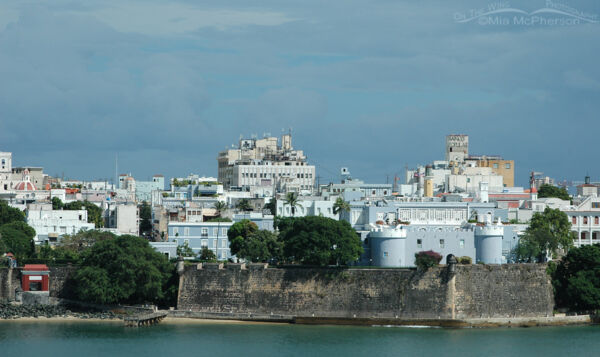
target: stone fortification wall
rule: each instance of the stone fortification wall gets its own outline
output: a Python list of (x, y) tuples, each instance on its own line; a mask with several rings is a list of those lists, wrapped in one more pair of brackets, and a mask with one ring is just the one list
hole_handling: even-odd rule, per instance
[[(71, 299), (74, 298), (70, 278), (77, 268), (72, 266), (66, 266), (64, 267), (50, 267), (50, 276), (49, 283), (50, 297), (57, 298)], [(0, 268), (0, 301), (13, 301), (15, 298), (15, 289), (21, 286), (21, 268), (10, 269), (6, 268)]]
[(549, 277), (546, 272), (546, 264), (512, 264), (508, 265), (484, 265), (458, 266), (455, 281), (456, 292), (455, 296), (456, 318), (481, 318), (522, 317), (552, 316), (554, 305), (553, 289)]
[(456, 274), (450, 274), (445, 267), (433, 268), (426, 272), (404, 269), (271, 268), (265, 269), (198, 269), (194, 266), (187, 266), (181, 278), (178, 305), (179, 310), (211, 313), (292, 315), (297, 317), (403, 319), (453, 319), (551, 315), (553, 307), (552, 288), (543, 265), (516, 265), (494, 266), (456, 266)]

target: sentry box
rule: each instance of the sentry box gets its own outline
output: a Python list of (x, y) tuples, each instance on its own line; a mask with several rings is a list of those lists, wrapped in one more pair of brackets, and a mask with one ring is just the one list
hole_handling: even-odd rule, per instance
[(22, 291), (49, 291), (49, 268), (44, 264), (26, 264), (22, 271)]

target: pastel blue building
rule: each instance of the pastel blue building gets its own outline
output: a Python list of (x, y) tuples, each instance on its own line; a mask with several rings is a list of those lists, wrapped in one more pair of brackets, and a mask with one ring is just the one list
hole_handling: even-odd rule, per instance
[(228, 260), (231, 256), (227, 233), (233, 222), (169, 222), (168, 227), (168, 237), (169, 241), (176, 242), (179, 247), (186, 243), (196, 254), (200, 254), (203, 247), (211, 249), (215, 254), (218, 260)]

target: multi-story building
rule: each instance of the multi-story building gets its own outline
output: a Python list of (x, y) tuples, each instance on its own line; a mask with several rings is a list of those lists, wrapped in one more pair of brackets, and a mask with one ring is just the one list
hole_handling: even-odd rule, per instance
[(139, 235), (139, 210), (136, 204), (123, 204), (113, 203), (108, 205), (106, 212), (106, 228), (115, 229), (120, 234)]
[(464, 161), (467, 163), (479, 167), (487, 167), (491, 168), (494, 173), (503, 177), (503, 187), (514, 187), (514, 173), (515, 171), (514, 160), (504, 160), (501, 156), (471, 155)]
[(218, 180), (224, 185), (225, 189), (238, 188), (249, 190), (253, 187), (272, 187), (274, 192), (312, 190), (315, 180), (315, 167), (308, 164), (302, 150), (293, 150), (291, 134), (282, 135), (280, 146), (276, 137), (268, 137), (261, 139), (240, 139), (238, 149), (228, 149), (219, 153), (218, 158)]
[(468, 157), (469, 141), (468, 135), (460, 134), (452, 134), (446, 136), (446, 151), (445, 160), (454, 165), (462, 163)]
[(202, 248), (206, 247), (212, 250), (215, 254), (218, 260), (225, 260), (231, 257), (227, 233), (233, 222), (169, 222), (168, 227), (168, 239), (172, 242), (176, 242), (179, 247), (186, 244), (197, 254), (200, 254)]
[(589, 196), (579, 204), (563, 211), (567, 214), (572, 225), (571, 230), (573, 233), (573, 239), (574, 245), (578, 247), (583, 245), (598, 244), (600, 243), (600, 197)]
[(51, 204), (29, 204), (26, 213), (27, 224), (34, 228), (36, 233), (34, 240), (37, 245), (46, 242), (55, 243), (59, 237), (68, 234), (75, 234), (82, 230), (95, 229), (94, 223), (88, 223), (87, 210), (53, 210)]

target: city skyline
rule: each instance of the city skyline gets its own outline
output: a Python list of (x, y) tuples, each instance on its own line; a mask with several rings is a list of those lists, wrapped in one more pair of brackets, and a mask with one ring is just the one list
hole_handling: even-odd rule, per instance
[[(595, 134), (599, 128), (596, 103), (600, 102), (600, 73), (595, 61), (600, 51), (598, 24), (588, 22), (570, 26), (523, 26), (457, 22), (455, 16), (473, 8), (488, 6), (487, 1), (434, 2), (426, 4), (353, 2), (297, 5), (266, 1), (250, 7), (241, 2), (196, 4), (187, 2), (91, 2), (75, 6), (70, 3), (28, 4), (8, 1), (0, 5), (0, 69), (4, 81), (0, 89), (0, 150), (13, 152), (14, 165), (42, 166), (47, 174), (85, 179), (114, 178), (115, 157), (118, 153), (119, 170), (143, 179), (159, 173), (169, 176), (185, 176), (191, 172), (217, 176), (217, 153), (243, 136), (268, 132), (276, 136), (292, 127), (295, 148), (303, 149), (318, 175), (327, 181), (339, 179), (339, 167), (348, 167), (354, 176), (372, 182), (392, 182), (394, 174), (402, 176), (405, 168), (443, 159), (445, 134), (469, 134), (471, 154), (496, 154), (515, 161), (517, 186), (525, 186), (531, 169), (557, 179), (582, 180), (587, 173), (597, 182), (600, 169), (593, 166)], [(600, 14), (600, 3), (575, 0), (568, 5), (588, 14)], [(527, 1), (517, 4), (529, 13), (543, 5), (542, 1)]]

